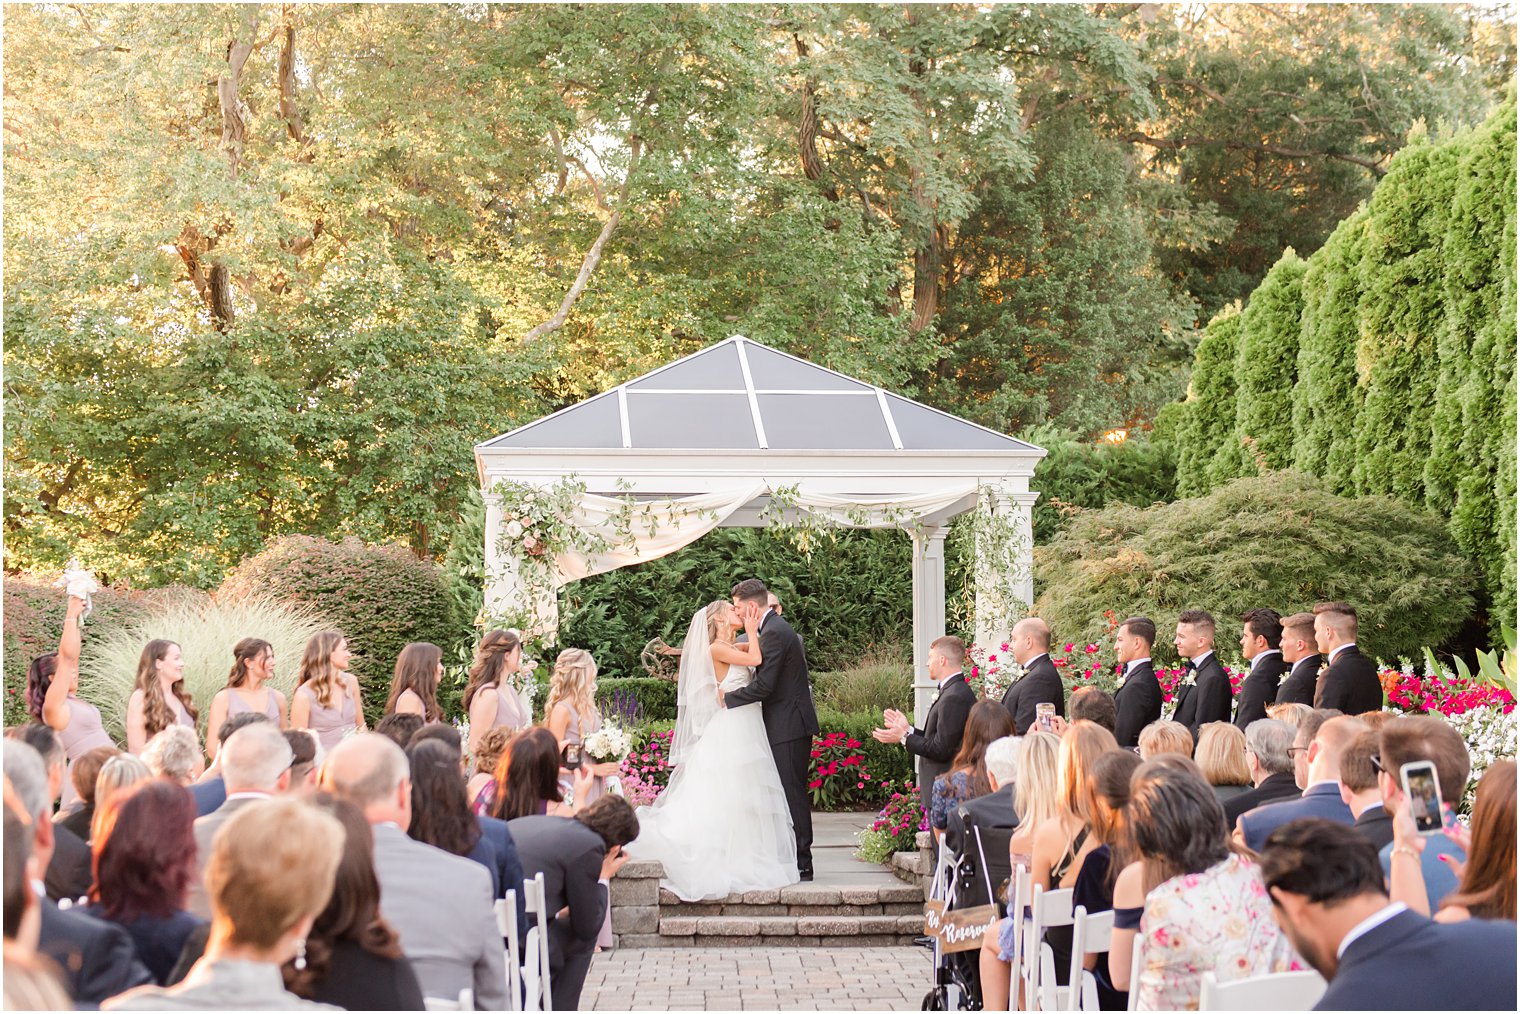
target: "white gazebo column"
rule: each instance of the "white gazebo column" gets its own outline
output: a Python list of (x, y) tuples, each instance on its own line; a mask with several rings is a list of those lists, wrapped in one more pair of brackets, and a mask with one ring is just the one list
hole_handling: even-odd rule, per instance
[(509, 585), (516, 577), (515, 572), (508, 575), (501, 559), (499, 546), (502, 524), (502, 511), (500, 497), (490, 492), (483, 492), (485, 511), (484, 578), (483, 585), (485, 615), (499, 614), (509, 610), (513, 601), (520, 597)]
[(949, 528), (943, 526), (909, 529), (913, 545), (912, 554), (914, 685), (914, 725), (921, 727), (931, 704), (937, 686), (929, 677), (927, 666), (930, 645), (945, 633), (945, 538)]
[(1032, 510), (1039, 497), (1040, 492), (1024, 492), (1011, 495), (1015, 508), (1014, 519), (1018, 541), (1017, 552), (1018, 577), (1017, 581), (1018, 593), (1026, 614), (1034, 599)]

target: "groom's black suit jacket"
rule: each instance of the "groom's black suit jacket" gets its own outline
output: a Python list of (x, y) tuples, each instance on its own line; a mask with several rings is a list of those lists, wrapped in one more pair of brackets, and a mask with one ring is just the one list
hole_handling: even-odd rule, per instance
[(761, 701), (763, 719), (769, 743), (776, 744), (812, 737), (820, 731), (813, 700), (808, 668), (801, 639), (785, 619), (772, 613), (763, 620), (759, 635), (762, 659), (749, 686), (724, 694), (724, 703), (729, 709)]

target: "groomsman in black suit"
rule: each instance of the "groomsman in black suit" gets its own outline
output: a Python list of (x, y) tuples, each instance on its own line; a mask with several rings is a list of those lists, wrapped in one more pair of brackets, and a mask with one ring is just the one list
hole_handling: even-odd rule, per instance
[(1318, 603), (1314, 608), (1314, 628), (1317, 645), (1329, 662), (1322, 672), (1314, 703), (1316, 709), (1336, 709), (1350, 716), (1381, 709), (1384, 697), (1375, 662), (1360, 652), (1356, 644), (1358, 622), (1355, 608), (1343, 602)]
[(1243, 656), (1250, 664), (1249, 673), (1242, 684), (1237, 701), (1234, 724), (1243, 731), (1252, 722), (1266, 718), (1266, 705), (1275, 702), (1279, 683), (1287, 668), (1280, 649), (1282, 627), (1280, 615), (1272, 609), (1259, 608), (1247, 611), (1242, 617), (1243, 629), (1240, 643)]
[(884, 727), (873, 731), (873, 738), (885, 743), (902, 743), (910, 753), (920, 758), (918, 769), (918, 783), (925, 792), (932, 787), (935, 778), (946, 772), (961, 746), (968, 717), (976, 701), (976, 695), (966, 682), (962, 670), (966, 650), (964, 641), (958, 637), (946, 635), (932, 642), (927, 664), (928, 674), (940, 686), (921, 730), (912, 726), (907, 717), (895, 709), (884, 710)]
[(1231, 717), (1232, 694), (1229, 679), (1213, 650), (1216, 623), (1211, 614), (1203, 610), (1189, 610), (1180, 614), (1173, 643), (1180, 657), (1187, 660), (1187, 675), (1181, 688), (1173, 719), (1189, 728), (1196, 742), (1202, 724), (1218, 721), (1229, 722)]
[(1009, 644), (1010, 651), (1024, 671), (1024, 675), (1007, 690), (1002, 702), (1014, 721), (1016, 735), (1023, 736), (1035, 725), (1036, 704), (1049, 703), (1055, 705), (1055, 713), (1064, 719), (1066, 713), (1064, 687), (1059, 673), (1049, 655), (1051, 635), (1049, 626), (1039, 617), (1028, 617), (1016, 623)]
[(1140, 731), (1161, 717), (1163, 695), (1150, 657), (1156, 634), (1156, 624), (1147, 617), (1132, 617), (1122, 622), (1117, 629), (1115, 641), (1116, 654), (1121, 667), (1120, 684), (1115, 694), (1117, 713), (1115, 735), (1121, 748), (1137, 747)]
[(1281, 650), (1283, 660), (1290, 667), (1289, 674), (1278, 689), (1275, 703), (1301, 703), (1312, 707), (1318, 673), (1322, 663), (1322, 656), (1316, 651), (1314, 629), (1315, 615), (1306, 611), (1291, 615), (1282, 621)]

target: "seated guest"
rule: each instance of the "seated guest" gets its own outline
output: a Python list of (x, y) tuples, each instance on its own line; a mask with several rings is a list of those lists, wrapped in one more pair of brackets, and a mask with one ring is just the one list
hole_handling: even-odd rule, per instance
[[(15, 797), (8, 780), (5, 786), (3, 813), (4, 839), (4, 884), (3, 901), (4, 923), (3, 959), (3, 1010), (70, 1010), (74, 1005), (45, 959), (39, 958), (36, 946), (39, 934), (40, 906), (45, 903), (29, 878), (36, 865), (30, 852), (31, 819), (22, 813), (23, 806)], [(39, 759), (35, 765), (39, 784), (46, 782)]]
[(1194, 742), (1192, 734), (1188, 727), (1174, 721), (1156, 721), (1145, 727), (1141, 732), (1138, 739), (1139, 756), (1144, 760), (1148, 760), (1160, 754), (1171, 753), (1190, 758), (1193, 754)]
[[(44, 871), (44, 882), (48, 898), (76, 900), (87, 894), (92, 878), (90, 849), (85, 840), (67, 829), (54, 825), (51, 857)], [(46, 818), (51, 823), (53, 816), (53, 805), (59, 798), (67, 773), (67, 757), (61, 740), (53, 728), (39, 723), (30, 723), (17, 730), (17, 739), (32, 746), (44, 764), (49, 797)]]
[(928, 820), (937, 838), (945, 830), (950, 810), (967, 800), (988, 794), (992, 789), (987, 777), (984, 755), (987, 746), (997, 739), (1013, 735), (1013, 721), (1006, 709), (995, 701), (980, 701), (972, 708), (966, 723), (960, 747), (947, 772), (936, 779), (932, 786)]
[(1341, 798), (1355, 817), (1354, 827), (1378, 849), (1390, 843), (1394, 836), (1392, 818), (1384, 806), (1382, 793), (1375, 764), (1379, 748), (1379, 736), (1368, 728), (1356, 736), (1341, 755), (1340, 786)]
[(1013, 735), (1023, 735), (1036, 730), (1036, 705), (1053, 704), (1057, 715), (1064, 717), (1066, 713), (1064, 684), (1049, 654), (1051, 631), (1045, 621), (1037, 617), (1026, 617), (1015, 624), (1009, 642), (1008, 650), (1023, 670), (1023, 675), (1008, 688), (1002, 702), (1014, 724)]
[(112, 812), (117, 797), (125, 791), (153, 777), (145, 764), (135, 754), (121, 753), (107, 760), (97, 778), (95, 798), (96, 804), (90, 838), (92, 847), (101, 830), (102, 826)]
[(144, 781), (118, 796), (94, 840), (95, 880), (85, 912), (123, 927), (132, 938), (137, 955), (159, 984), (165, 984), (188, 938), (201, 922), (185, 909), (188, 890), (195, 873), (196, 851), (193, 802), (183, 788), (163, 778)]
[(1395, 717), (1394, 713), (1380, 710), (1361, 712), (1355, 716), (1374, 732), (1380, 732), (1384, 724)]
[[(1461, 842), (1468, 857), (1465, 865), (1442, 855), (1461, 880), (1456, 891), (1447, 895), (1434, 917), (1437, 922), (1460, 922), (1471, 918), (1516, 920), (1516, 765), (1513, 760), (1493, 761), (1478, 783), (1470, 832), (1455, 824), (1447, 834)], [(1428, 914), (1428, 900), (1418, 864), (1402, 861), (1391, 864), (1390, 885), (1391, 898), (1422, 914)], [(1419, 834), (1405, 799), (1394, 818), (1394, 856), (1417, 855), (1426, 850), (1427, 837)]]
[(122, 752), (113, 746), (95, 748), (80, 756), (73, 764), (69, 773), (78, 803), (75, 808), (59, 815), (55, 822), (88, 843), (95, 809), (96, 782), (101, 769), (108, 760)]
[(407, 833), (412, 817), (412, 794), (406, 756), (390, 739), (370, 732), (342, 739), (327, 756), (320, 781), (324, 789), (359, 806), (373, 829), (376, 871), (381, 887), (381, 913), (400, 935), (402, 949), (411, 961), (426, 997), (456, 998), (463, 989), (473, 989), (478, 1009), (499, 1011), (506, 1003), (503, 947), (495, 919), (490, 874), (478, 864), (409, 838)]
[(1120, 665), (1119, 684), (1115, 694), (1117, 714), (1114, 732), (1119, 745), (1127, 750), (1137, 747), (1141, 731), (1161, 718), (1164, 697), (1151, 660), (1152, 649), (1156, 639), (1156, 624), (1148, 617), (1131, 617), (1122, 622), (1117, 629), (1115, 637), (1116, 656)]
[(278, 798), (239, 810), (216, 837), (206, 874), (214, 919), (204, 954), (180, 983), (169, 988), (141, 987), (102, 1005), (105, 1010), (322, 1010), (331, 1008), (306, 1001), (284, 990), (280, 967), (298, 955), (317, 918), (328, 905), (345, 839), (342, 825), (330, 815), (295, 800)]
[(1214, 790), (1216, 797), (1223, 803), (1250, 790), (1252, 786), (1251, 774), (1246, 758), (1248, 749), (1244, 732), (1237, 725), (1215, 722), (1201, 726), (1194, 758), (1205, 778)]
[[(1379, 735), (1379, 781), (1386, 807), (1393, 814), (1404, 801), (1400, 771), (1404, 764), (1428, 760), (1434, 764), (1442, 798), (1449, 806), (1463, 798), (1470, 771), (1470, 756), (1464, 739), (1448, 722), (1432, 716), (1401, 716), (1385, 724)], [(1427, 913), (1439, 910), (1443, 901), (1458, 885), (1458, 876), (1441, 857), (1446, 856), (1459, 863), (1467, 861), (1466, 849), (1450, 832), (1444, 831), (1425, 837), (1425, 847), (1416, 857), (1401, 853), (1397, 862), (1417, 864), (1427, 892)], [(1380, 856), (1385, 872), (1391, 872), (1395, 845), (1391, 843), (1381, 849)]]
[(205, 769), (205, 758), (193, 727), (176, 724), (165, 728), (149, 739), (140, 755), (144, 762), (155, 776), (168, 780), (184, 788), (196, 781)]
[(1060, 738), (1052, 734), (1037, 731), (1020, 738), (1018, 769), (1019, 776), (1015, 782), (1014, 798), (1016, 818), (1016, 832), (1010, 841), (1010, 862), (1013, 867), (1023, 865), (1027, 870), (1032, 868), (1035, 836), (1037, 829), (1059, 813), (1059, 764)]
[(1117, 719), (1117, 711), (1114, 698), (1105, 692), (1093, 686), (1080, 686), (1074, 690), (1071, 697), (1069, 713), (1071, 722), (1089, 721), (1111, 732), (1115, 731)]
[(204, 882), (206, 864), (210, 858), (215, 835), (240, 809), (271, 798), (287, 788), (293, 752), (284, 735), (272, 721), (251, 724), (234, 733), (221, 747), (218, 756), (227, 790), (226, 801), (212, 813), (194, 820), (194, 834), (198, 855), (196, 873), (190, 890), (188, 908), (197, 918), (209, 920), (211, 916), (210, 900)]
[(389, 739), (403, 750), (409, 745), (411, 738), (425, 723), (420, 715), (405, 713), (393, 713), (382, 718), (375, 727), (375, 733)]
[[(19, 890), (28, 887), (34, 896), (39, 920), (37, 950), (53, 959), (64, 974), (64, 983), (76, 1004), (98, 1005), (103, 999), (151, 980), (150, 972), (138, 961), (132, 941), (120, 927), (94, 919), (77, 911), (62, 911), (50, 900), (41, 884), (26, 884), (26, 866), (45, 870), (50, 863), (56, 827), (49, 818), (52, 807), (48, 778), (38, 754), (24, 743), (8, 741), (4, 743), (4, 768), (10, 791), (7, 798), (17, 811), (19, 840), (4, 843), (8, 879), (13, 859), (21, 866)], [(7, 938), (15, 937), (12, 920), (20, 920), (24, 907), (7, 895), (5, 906)]]
[(268, 715), (260, 710), (236, 713), (224, 721), (217, 732), (218, 758), (200, 779), (188, 787), (194, 799), (198, 818), (212, 812), (222, 805), (226, 797), (225, 783), (221, 774), (220, 749), (235, 732), (249, 725), (271, 721)]
[(1269, 719), (1251, 724), (1246, 731), (1246, 761), (1254, 788), (1223, 802), (1224, 812), (1229, 826), (1233, 828), (1240, 814), (1272, 801), (1299, 797), (1301, 793), (1294, 776), (1294, 759), (1290, 752), (1295, 736), (1295, 729), (1282, 721)]
[(495, 851), (490, 842), (484, 840), (481, 829), (465, 798), (464, 780), (457, 756), (444, 743), (424, 741), (408, 748), (406, 752), (411, 776), (411, 821), (406, 832), (412, 839), (477, 862), (489, 872), (492, 884), (492, 898), (503, 897), (503, 891)]
[(509, 821), (525, 816), (546, 814), (550, 804), (560, 804), (563, 799), (558, 780), (559, 762), (559, 746), (553, 734), (541, 727), (533, 727), (518, 735), (502, 755), (496, 771), (496, 785), (491, 813), (493, 817)]
[(1248, 674), (1239, 688), (1233, 724), (1242, 732), (1250, 723), (1267, 717), (1265, 707), (1277, 699), (1280, 681), (1288, 669), (1281, 650), (1282, 630), (1281, 616), (1270, 608), (1250, 609), (1241, 616), (1243, 627), (1240, 642), (1243, 656), (1249, 663)]
[(1295, 731), (1314, 710), (1308, 703), (1290, 702), (1284, 702), (1267, 706), (1267, 718), (1283, 722)]
[[(1271, 918), (1271, 908), (1254, 861), (1231, 851), (1223, 810), (1208, 784), (1186, 759), (1170, 757), (1145, 763), (1133, 776), (1126, 819), (1139, 860), (1121, 871), (1114, 887), (1114, 924), (1109, 969), (1115, 989), (1139, 991), (1133, 1001), (1137, 1010), (1185, 1010), (1198, 1008), (1203, 973), (1212, 971), (1222, 983), (1295, 968), (1292, 949)], [(1138, 981), (1130, 983), (1133, 949), (1142, 924), (1146, 935)]]
[(621, 796), (601, 796), (572, 818), (533, 815), (513, 819), (509, 825), (528, 879), (544, 873), (547, 912), (561, 913), (549, 924), (549, 935), (553, 1010), (578, 1011), (582, 988), (609, 903), (609, 881), (627, 860), (622, 847), (636, 838), (639, 824), (631, 806)]
[(1014, 805), (1014, 793), (1016, 780), (1018, 755), (1021, 745), (1020, 737), (1007, 736), (1000, 738), (989, 744), (984, 753), (984, 765), (992, 792), (969, 800), (949, 813), (944, 840), (946, 847), (954, 854), (960, 854), (967, 843), (965, 836), (969, 826), (984, 828), (1012, 828), (1017, 826), (1018, 820)]
[(304, 796), (316, 791), (317, 776), (321, 758), (321, 746), (317, 735), (309, 729), (285, 729), (283, 734), (292, 751), (289, 782), (285, 791), (293, 794)]
[(305, 999), (350, 1010), (423, 1010), (424, 998), (415, 973), (401, 949), (398, 935), (380, 914), (380, 887), (374, 866), (372, 833), (363, 815), (353, 804), (326, 793), (316, 794), (312, 807), (332, 815), (343, 827), (344, 843), (330, 900), (311, 928), (304, 945), (304, 963), (286, 962), (282, 969), (286, 989)]
[(436, 740), (446, 745), (457, 758), (462, 758), (462, 738), (457, 728), (449, 723), (438, 721), (434, 721), (426, 724), (415, 732), (408, 743), (408, 747), (429, 739)]
[(495, 772), (504, 752), (518, 731), (507, 726), (498, 726), (486, 731), (477, 741), (478, 745), (473, 756), (473, 772), (467, 784), (467, 794), (471, 800), (473, 810), (478, 814), (489, 813), (495, 794)]
[(1356, 819), (1341, 797), (1340, 778), (1341, 756), (1354, 739), (1367, 729), (1360, 721), (1348, 716), (1339, 716), (1323, 722), (1309, 743), (1302, 742), (1307, 725), (1301, 728), (1295, 745), (1307, 757), (1307, 780), (1301, 797), (1267, 804), (1242, 814), (1236, 823), (1244, 846), (1258, 853), (1273, 829), (1292, 820), (1317, 816), (1350, 826)]
[(1515, 922), (1479, 919), (1443, 925), (1389, 900), (1374, 848), (1352, 828), (1322, 819), (1295, 821), (1276, 829), (1265, 845), (1261, 859), (1263, 876), (1278, 922), (1287, 930), (1298, 953), (1330, 983), (1315, 1010), (1509, 1010), (1517, 988)]

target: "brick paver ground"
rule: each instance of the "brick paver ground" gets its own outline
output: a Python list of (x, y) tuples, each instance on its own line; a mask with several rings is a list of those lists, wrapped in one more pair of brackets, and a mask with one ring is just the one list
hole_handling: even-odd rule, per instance
[(930, 977), (930, 952), (916, 947), (873, 948), (677, 948), (621, 949), (595, 955), (581, 1000), (581, 1010), (737, 1010), (918, 1011)]

